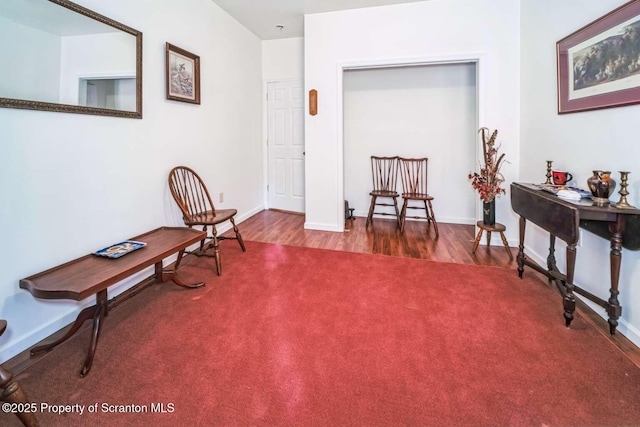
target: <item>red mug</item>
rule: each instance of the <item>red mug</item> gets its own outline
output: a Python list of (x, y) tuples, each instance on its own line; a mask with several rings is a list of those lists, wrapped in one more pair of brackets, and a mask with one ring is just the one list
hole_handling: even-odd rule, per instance
[(555, 185), (564, 185), (568, 182), (572, 180), (572, 174), (562, 171), (552, 171), (552, 175), (553, 181)]

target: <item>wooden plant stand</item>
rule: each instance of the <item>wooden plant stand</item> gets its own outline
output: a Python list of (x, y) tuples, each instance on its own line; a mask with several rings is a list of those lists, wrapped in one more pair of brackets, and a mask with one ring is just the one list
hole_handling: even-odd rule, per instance
[(475, 253), (481, 239), (483, 232), (486, 231), (487, 233), (487, 246), (491, 245), (490, 244), (491, 238), (491, 232), (499, 232), (504, 246), (509, 256), (510, 260), (513, 260), (513, 255), (509, 246), (506, 238), (504, 234), (506, 228), (503, 224), (497, 223), (493, 225), (485, 225), (482, 221), (478, 221), (477, 224), (479, 231), (474, 242), (473, 246), (472, 253)]

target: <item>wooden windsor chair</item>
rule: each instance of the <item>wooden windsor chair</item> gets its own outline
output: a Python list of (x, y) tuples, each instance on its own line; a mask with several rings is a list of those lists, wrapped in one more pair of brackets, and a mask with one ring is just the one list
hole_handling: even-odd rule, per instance
[[(399, 157), (398, 161), (402, 184), (402, 192), (403, 204), (400, 217), (400, 231), (404, 232), (405, 223), (407, 216), (407, 209), (424, 209), (426, 216), (410, 216), (410, 218), (427, 220), (429, 226), (433, 223), (436, 238), (439, 237), (438, 227), (432, 205), (433, 197), (429, 195), (427, 190), (428, 178), (428, 158), (403, 158)], [(418, 205), (408, 205), (412, 201), (417, 201)]]
[[(188, 253), (198, 256), (209, 256), (215, 258), (217, 275), (221, 275), (222, 271), (219, 249), (219, 241), (227, 239), (233, 239), (238, 241), (243, 252), (246, 250), (241, 234), (235, 223), (234, 217), (237, 213), (237, 209), (216, 209), (204, 183), (196, 172), (185, 166), (178, 166), (171, 170), (168, 180), (171, 193), (182, 213), (184, 222), (188, 227), (201, 226), (204, 232), (211, 226), (211, 236), (201, 241), (199, 248)], [(229, 220), (235, 233), (235, 237), (218, 236), (217, 225)], [(175, 265), (176, 271), (186, 251), (181, 250)], [(205, 246), (205, 240), (210, 240), (209, 244)], [(209, 249), (213, 249), (213, 254), (209, 253)]]
[[(397, 156), (389, 157), (371, 156), (371, 163), (373, 183), (373, 190), (369, 193), (371, 197), (371, 201), (366, 223), (364, 228), (368, 228), (369, 224), (373, 224), (373, 214), (395, 216), (398, 227), (400, 227), (400, 215), (398, 207), (397, 198), (400, 196), (396, 190), (397, 183), (398, 167)], [(381, 211), (375, 211), (377, 206), (394, 207), (396, 213), (392, 213)], [(392, 198), (393, 204), (378, 201), (378, 198)]]

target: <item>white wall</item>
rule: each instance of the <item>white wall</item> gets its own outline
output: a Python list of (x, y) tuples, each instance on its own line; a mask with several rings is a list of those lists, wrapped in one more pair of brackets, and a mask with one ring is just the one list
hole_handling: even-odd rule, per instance
[[(611, 170), (619, 184), (619, 170), (630, 171), (628, 200), (632, 205), (640, 206), (640, 145), (637, 141), (640, 133), (640, 105), (561, 115), (557, 114), (555, 46), (556, 42), (626, 2), (625, 0), (605, 0), (597, 2), (585, 2), (578, 0), (522, 0), (522, 57), (521, 180), (525, 182), (544, 182), (547, 160), (552, 160), (554, 169), (570, 171), (573, 175), (575, 185), (586, 188), (586, 181), (594, 169)], [(577, 252), (575, 283), (604, 299), (609, 298), (609, 242), (583, 230)], [(619, 300), (623, 308), (619, 330), (640, 346), (640, 252), (623, 249)], [(527, 225), (527, 251), (541, 260), (546, 258), (548, 247), (548, 235), (532, 225)], [(559, 266), (565, 266), (564, 245), (558, 243), (556, 253)], [(610, 200), (618, 201), (618, 187)], [(598, 308), (598, 312), (604, 316), (604, 310)]]
[(262, 77), (264, 81), (294, 79), (303, 79), (304, 75), (304, 39), (300, 37), (271, 40), (266, 40), (262, 42), (262, 54), (263, 58), (262, 67)]
[[(343, 230), (342, 133), (342, 69), (378, 63), (386, 64), (459, 61), (465, 59), (479, 59), (479, 106), (480, 125), (501, 130), (499, 140), (510, 163), (502, 169), (507, 181), (517, 180), (519, 165), (519, 105), (520, 9), (518, 0), (434, 0), (416, 3), (309, 15), (305, 15), (305, 89), (318, 89), (318, 115), (306, 117), (306, 220), (305, 227), (338, 231)], [(508, 234), (513, 239), (517, 232), (516, 219), (510, 208), (507, 197), (497, 201), (497, 220), (507, 225)]]
[[(343, 91), (344, 141), (344, 179), (345, 197), (356, 216), (368, 216), (372, 184), (370, 156), (428, 157), (429, 192), (434, 198), (434, 210), (438, 222), (475, 224), (475, 194), (467, 177), (469, 172), (476, 169), (475, 154), (475, 132), (477, 128), (476, 105), (476, 80), (475, 63), (405, 67), (388, 67), (384, 68), (349, 70), (344, 73)], [(394, 213), (392, 207), (377, 207), (376, 212)], [(401, 183), (398, 177), (397, 191), (401, 193)]]
[[(2, 134), (0, 169), (0, 235), (4, 244), (0, 261), (0, 318), (8, 320), (8, 329), (3, 336), (0, 360), (5, 360), (73, 321), (82, 306), (93, 304), (93, 298), (81, 302), (38, 300), (17, 285), (20, 279), (163, 225), (183, 225), (167, 187), (167, 175), (174, 165), (184, 164), (195, 168), (207, 183), (212, 194), (225, 193), (225, 201), (219, 207), (236, 207), (241, 220), (262, 209), (261, 92), (261, 41), (209, 0), (184, 0), (177, 8), (174, 0), (157, 0), (152, 3), (144, 0), (81, 0), (79, 4), (143, 32), (143, 120), (9, 109), (0, 109), (0, 127)], [(201, 106), (165, 100), (165, 41), (197, 54), (201, 59)], [(122, 284), (110, 297), (152, 272), (148, 271)]]

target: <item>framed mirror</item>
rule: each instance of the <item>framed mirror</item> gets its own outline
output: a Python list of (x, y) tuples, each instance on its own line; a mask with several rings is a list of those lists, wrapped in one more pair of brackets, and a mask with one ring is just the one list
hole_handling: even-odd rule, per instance
[(142, 33), (67, 0), (12, 0), (0, 2), (0, 55), (3, 59), (3, 65), (0, 69), (0, 107), (136, 118), (142, 118)]

